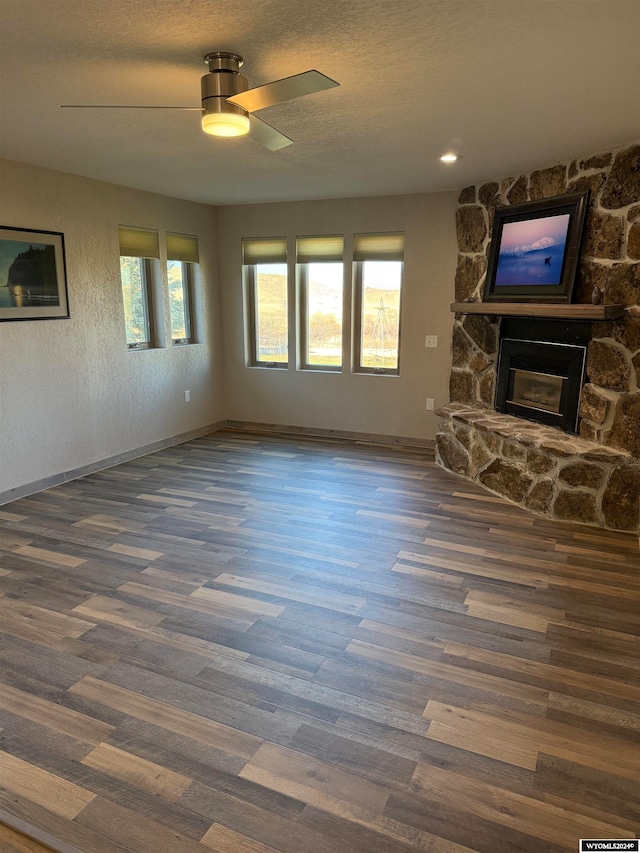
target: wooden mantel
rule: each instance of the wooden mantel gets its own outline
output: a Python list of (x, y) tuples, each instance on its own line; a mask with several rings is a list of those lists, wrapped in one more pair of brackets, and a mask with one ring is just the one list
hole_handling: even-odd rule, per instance
[(549, 303), (538, 303), (478, 302), (453, 302), (450, 307), (451, 312), (466, 314), (480, 314), (488, 316), (509, 316), (562, 319), (596, 321), (617, 319), (625, 313), (625, 307), (621, 305), (565, 304)]

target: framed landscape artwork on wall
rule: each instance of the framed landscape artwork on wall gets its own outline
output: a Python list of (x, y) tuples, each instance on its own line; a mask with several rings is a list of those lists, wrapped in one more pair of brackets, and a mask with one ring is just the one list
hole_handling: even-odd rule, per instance
[(0, 227), (0, 321), (47, 319), (60, 319), (69, 317), (64, 244), (63, 233), (5, 227)]
[(484, 301), (570, 303), (577, 266), (588, 196), (587, 192), (556, 197), (520, 205), (508, 206), (496, 209), (489, 255)]

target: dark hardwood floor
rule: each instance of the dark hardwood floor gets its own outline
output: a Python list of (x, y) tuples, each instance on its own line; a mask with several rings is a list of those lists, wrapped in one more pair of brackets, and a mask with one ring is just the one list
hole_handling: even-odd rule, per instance
[[(355, 853), (576, 852), (579, 838), (633, 838), (639, 828), (640, 558), (637, 537), (537, 519), (437, 468), (430, 451), (301, 438), (221, 432), (124, 464), (0, 508), (0, 809), (82, 853)], [(3, 830), (0, 850), (36, 850)]]

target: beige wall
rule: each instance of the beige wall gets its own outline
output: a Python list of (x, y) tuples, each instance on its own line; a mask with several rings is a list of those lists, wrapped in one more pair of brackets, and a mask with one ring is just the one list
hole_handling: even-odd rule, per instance
[[(454, 193), (214, 208), (8, 161), (0, 161), (0, 225), (64, 232), (71, 319), (0, 323), (0, 494), (167, 439), (227, 419), (433, 439), (438, 421), (434, 414), (425, 410), (425, 397), (434, 397), (436, 406), (447, 401), (452, 316), (449, 312), (456, 261)], [(400, 378), (251, 368), (245, 366), (240, 247), (242, 236), (288, 235), (292, 250), (298, 234), (345, 233), (348, 254), (353, 233), (400, 230), (406, 235)], [(117, 241), (118, 223), (198, 235), (201, 249), (199, 343), (194, 346), (128, 353), (125, 343)], [(440, 335), (439, 349), (424, 349), (424, 335)], [(191, 403), (184, 403), (184, 390), (191, 390)], [(165, 339), (171, 338), (165, 309)]]
[[(218, 207), (218, 227), (227, 409), (228, 419), (432, 439), (436, 435), (437, 417), (425, 409), (426, 397), (434, 397), (436, 406), (448, 402), (448, 379), (451, 363), (450, 346), (453, 317), (450, 313), (457, 254), (455, 228), (456, 193), (431, 194), (240, 206)], [(405, 259), (400, 377), (355, 375), (347, 369), (341, 374), (247, 367), (245, 362), (241, 260), (242, 237), (287, 236), (292, 257), (296, 235), (345, 234), (345, 255), (350, 253), (353, 232), (405, 231)], [(424, 349), (424, 339), (427, 334), (440, 336), (438, 349)]]
[[(65, 232), (70, 320), (0, 322), (0, 493), (207, 425), (225, 417), (222, 388), (214, 208), (11, 162), (0, 161), (0, 225)], [(118, 223), (196, 234), (200, 242), (202, 310), (199, 345), (129, 353), (126, 348), (119, 271), (117, 232)], [(184, 403), (185, 389), (191, 390), (191, 403)]]

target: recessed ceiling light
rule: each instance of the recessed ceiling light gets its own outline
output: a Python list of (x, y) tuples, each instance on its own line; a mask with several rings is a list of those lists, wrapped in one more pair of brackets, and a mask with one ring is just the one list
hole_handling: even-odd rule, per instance
[(453, 153), (447, 153), (439, 157), (441, 162), (447, 163), (451, 163), (455, 162), (460, 159), (461, 159), (461, 155)]

